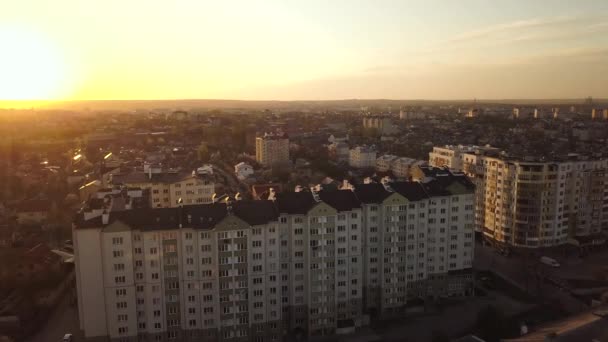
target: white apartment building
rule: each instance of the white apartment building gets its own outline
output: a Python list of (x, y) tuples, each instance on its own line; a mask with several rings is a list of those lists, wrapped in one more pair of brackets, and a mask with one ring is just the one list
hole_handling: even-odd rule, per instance
[(586, 158), (577, 154), (561, 160), (545, 161), (513, 158), (503, 154), (464, 154), (465, 172), (471, 176), (477, 188), (476, 229), (489, 241), (510, 246), (526, 248), (557, 246), (573, 241), (580, 243), (593, 242), (593, 237), (608, 231), (608, 158)]
[(331, 158), (339, 162), (348, 162), (349, 158), (350, 150), (348, 144), (344, 142), (334, 142), (328, 146), (328, 152)]
[(374, 148), (366, 146), (358, 146), (350, 150), (349, 155), (349, 166), (355, 168), (374, 168), (376, 164), (376, 151)]
[(396, 160), (398, 157), (394, 155), (386, 154), (381, 156), (376, 159), (376, 164), (375, 166), (377, 171), (384, 172), (391, 170), (391, 166), (394, 160)]
[(256, 138), (256, 161), (262, 165), (268, 167), (280, 165), (289, 165), (290, 160), (289, 157), (289, 140), (286, 134), (265, 133), (263, 136)]
[(447, 145), (440, 147), (433, 147), (433, 151), (429, 153), (429, 165), (435, 167), (447, 167), (458, 172), (463, 170), (463, 154), (467, 153), (471, 154), (478, 150), (495, 150), (497, 149), (489, 146), (482, 147), (473, 145)]
[(261, 341), (292, 340), (299, 335), (314, 337), (351, 332), (362, 326), (366, 315), (389, 315), (402, 312), (408, 299), (417, 297), (463, 295), (472, 289), (473, 227), (473, 194), (471, 184), (464, 176), (450, 174), (427, 182), (390, 182), (362, 184), (339, 190), (306, 191), (271, 194), (268, 200), (227, 202), (168, 208), (137, 208), (116, 210), (112, 199), (94, 207), (89, 206), (78, 215), (73, 228), (80, 327), (88, 341), (138, 341)]
[(194, 204), (211, 203), (213, 194), (215, 193), (215, 184), (212, 175), (194, 172), (172, 171), (163, 171), (159, 168), (144, 167), (144, 172), (135, 172), (124, 174), (114, 174), (111, 179), (111, 184), (116, 185), (124, 185), (131, 187), (145, 189), (149, 189), (150, 193), (150, 203), (152, 207), (167, 208), (179, 206), (181, 204)]

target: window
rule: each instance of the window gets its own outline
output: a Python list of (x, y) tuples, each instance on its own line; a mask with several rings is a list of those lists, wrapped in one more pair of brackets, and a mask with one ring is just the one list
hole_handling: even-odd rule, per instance
[(113, 237), (112, 240), (112, 244), (115, 245), (122, 245), (123, 243), (123, 238), (121, 237)]
[(117, 258), (118, 257), (123, 257), (124, 255), (124, 251), (120, 250), (116, 250), (114, 251), (113, 252), (113, 257)]

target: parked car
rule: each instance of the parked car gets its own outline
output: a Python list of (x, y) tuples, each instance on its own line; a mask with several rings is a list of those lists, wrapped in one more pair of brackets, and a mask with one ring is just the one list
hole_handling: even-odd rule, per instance
[(546, 256), (542, 256), (540, 259), (540, 262), (546, 265), (553, 267), (560, 267), (560, 264), (554, 259)]
[(73, 342), (73, 335), (70, 333), (66, 333), (63, 338), (63, 342)]

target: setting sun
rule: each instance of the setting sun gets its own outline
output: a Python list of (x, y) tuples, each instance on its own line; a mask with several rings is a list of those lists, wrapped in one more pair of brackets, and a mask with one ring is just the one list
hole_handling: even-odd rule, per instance
[(67, 73), (66, 66), (57, 48), (50, 43), (45, 37), (23, 29), (8, 27), (0, 27), (0, 45), (3, 51), (0, 55), (0, 100), (43, 100), (56, 99), (66, 95), (67, 79)]

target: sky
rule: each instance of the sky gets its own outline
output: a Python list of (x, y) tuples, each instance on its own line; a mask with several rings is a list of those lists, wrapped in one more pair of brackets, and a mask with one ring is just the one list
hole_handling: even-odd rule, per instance
[(359, 0), (216, 0), (60, 0), (0, 0), (0, 100), (22, 99), (88, 100), (133, 99), (233, 99), (256, 100), (316, 100), (361, 98), (416, 99), (484, 99), (608, 97), (608, 1), (563, 0), (427, 0), (423, 1)]

